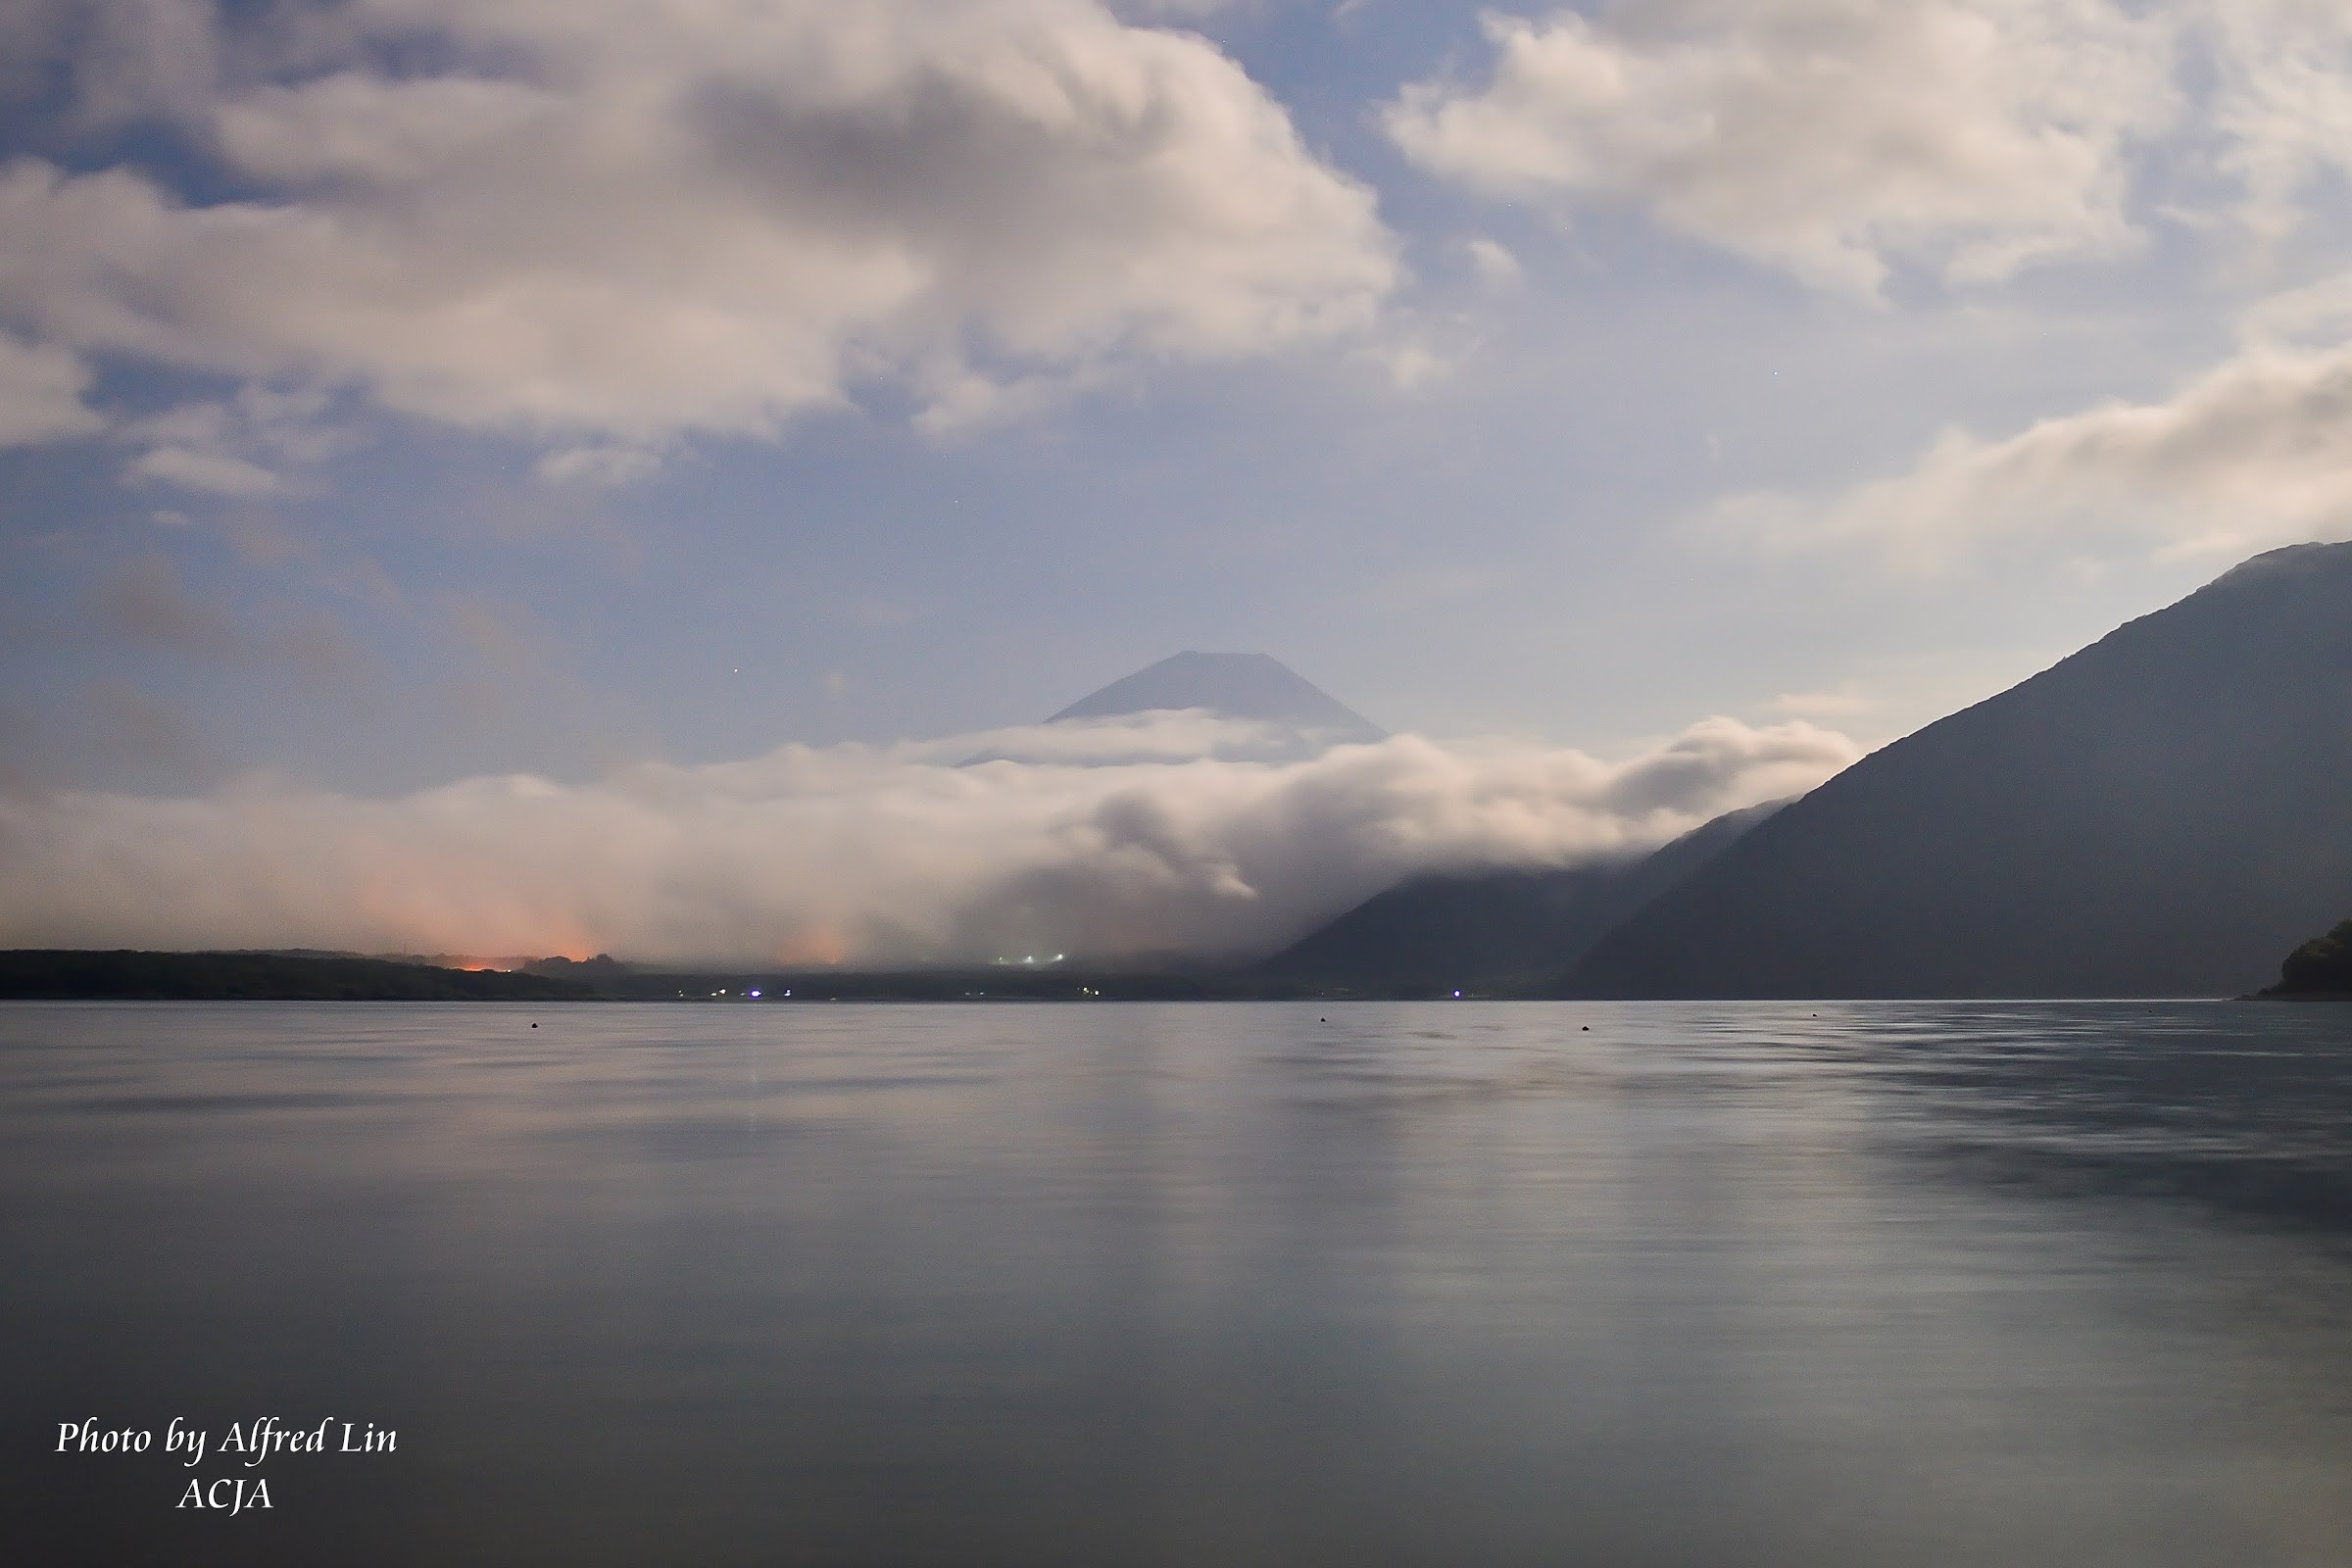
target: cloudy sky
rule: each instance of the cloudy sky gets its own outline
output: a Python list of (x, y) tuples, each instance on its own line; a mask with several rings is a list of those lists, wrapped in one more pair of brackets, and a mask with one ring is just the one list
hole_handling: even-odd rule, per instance
[[(1541, 775), (1540, 828), (1385, 826), (1325, 900), (1435, 844), (1460, 856), (1653, 836), (1988, 695), (2268, 545), (2352, 533), (2352, 13), (2333, 0), (1605, 0), (1516, 9), (1387, 0), (0, 0), (0, 823), (20, 871), (0, 895), (0, 935), (113, 940), (168, 844), (188, 886), (257, 887), (205, 930), (287, 942), (399, 856), (435, 865), (532, 789), (562, 804), (525, 816), (605, 845), (615, 801), (855, 802), (862, 826), (787, 830), (763, 867), (810, 867), (938, 786), (926, 743), (1028, 722), (1180, 648), (1267, 651), (1425, 751), (1411, 801), (1503, 799)], [(967, 915), (861, 884), (854, 907), (764, 909), (760, 953), (884, 929), (927, 952)], [(970, 871), (966, 891), (1057, 872), (1114, 786), (1050, 768), (1002, 787), (1058, 847)], [(1261, 936), (1299, 912), (1239, 864), (1274, 792), (1332, 782), (1226, 778), (1204, 888), (1240, 878)], [(553, 940), (570, 885), (461, 941), (576, 946), (630, 927), (619, 915)], [(343, 879), (292, 902), (251, 847), (280, 827)], [(1705, 790), (1623, 791), (1694, 747), (1721, 763)], [(1208, 797), (1156, 776), (1126, 780), (1185, 821)], [(348, 941), (427, 944), (443, 927), (390, 915)], [(109, 855), (120, 901), (58, 906)], [(691, 947), (711, 905), (638, 943)], [(1200, 939), (1176, 914), (1133, 942)], [(645, 907), (610, 867), (596, 897)]]

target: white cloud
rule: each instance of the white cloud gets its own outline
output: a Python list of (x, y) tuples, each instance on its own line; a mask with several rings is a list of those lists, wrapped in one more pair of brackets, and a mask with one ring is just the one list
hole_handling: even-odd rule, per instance
[(253, 499), (277, 494), (283, 487), (280, 477), (260, 466), (232, 456), (197, 451), (183, 447), (168, 446), (151, 449), (127, 466), (124, 476), (133, 482), (160, 482), (182, 488), (232, 498)]
[(29, 158), (0, 171), (0, 314), (53, 344), (254, 377), (360, 387), (387, 406), (435, 419), (647, 448), (684, 431), (769, 435), (796, 413), (841, 403), (866, 384), (905, 386), (920, 400), (979, 404), (973, 382), (1011, 387), (1138, 361), (1244, 357), (1354, 329), (1373, 319), (1398, 270), (1370, 192), (1310, 156), (1278, 104), (1204, 39), (1125, 24), (1091, 0), (718, 0), (657, 6), (629, 0), (357, 0), (278, 29), (301, 65), (259, 84), (220, 86), (181, 115), (263, 198), (195, 206), (126, 168), (76, 174)]
[[(1407, 736), (1283, 765), (1200, 760), (1085, 765), (1084, 746), (1060, 762), (954, 763), (974, 751), (1013, 752), (1049, 742), (1039, 729), (883, 749), (788, 747), (756, 761), (708, 767), (641, 766), (599, 784), (569, 787), (526, 777), (484, 778), (383, 802), (258, 784), (193, 801), (75, 793), (0, 801), (0, 946), (307, 946), (377, 951), (587, 955), (776, 962), (980, 959), (1040, 950), (1095, 955), (1265, 951), (1415, 868), (1498, 862), (1562, 863), (1655, 843), (1722, 810), (1811, 787), (1857, 755), (1845, 738), (1802, 724), (1757, 729), (1716, 718), (1627, 761), (1508, 741), (1446, 746)], [(1131, 724), (1049, 727), (1057, 746), (1085, 737), (1126, 756), (1138, 739)]]
[(2151, 550), (2163, 556), (2230, 555), (2278, 543), (2352, 535), (2352, 343), (2338, 335), (2331, 347), (2296, 341), (2288, 330), (2310, 328), (2346, 302), (2339, 291), (2316, 289), (2257, 311), (2245, 346), (2161, 402), (2108, 404), (2040, 421), (2002, 439), (1985, 439), (1960, 427), (1945, 430), (1904, 472), (1822, 501), (1763, 492), (1732, 498), (1714, 510), (1712, 526), (1783, 545), (1868, 544), (1915, 566), (1931, 566), (1997, 541)]
[(535, 467), (539, 478), (552, 483), (571, 483), (610, 488), (622, 487), (650, 477), (662, 468), (661, 455), (639, 448), (607, 445), (569, 448), (546, 455)]
[(1330, 731), (1305, 729), (1283, 722), (1232, 718), (1204, 709), (1148, 710), (1098, 718), (1067, 719), (990, 732), (985, 750), (966, 760), (1087, 767), (1203, 760), (1285, 762), (1322, 755), (1345, 738)]
[(1390, 133), (1416, 164), (1494, 195), (1571, 208), (1586, 201), (1634, 205), (1665, 225), (1832, 288), (1875, 294), (1895, 263), (1920, 265), (1960, 282), (1999, 279), (2035, 259), (2118, 251), (2135, 237), (2126, 212), (2128, 144), (2168, 127), (2179, 104), (2171, 78), (2172, 20), (2099, 0), (1624, 0), (1594, 19), (1564, 11), (1541, 22), (1491, 14), (1484, 24), (1497, 57), (1485, 84), (1434, 80), (1408, 86), (1386, 113)]
[(2352, 271), (2346, 271), (2265, 298), (2248, 309), (2240, 318), (2241, 336), (2252, 346), (2280, 349), (2323, 349), (2352, 341)]
[(1263, 6), (1268, 0), (1109, 0), (1109, 9), (1122, 17), (1141, 22), (1190, 21), (1248, 6)]
[(317, 390), (284, 391), (262, 385), (247, 385), (228, 399), (191, 401), (137, 419), (120, 421), (116, 434), (148, 449), (124, 467), (124, 478), (133, 485), (158, 482), (230, 498), (255, 499), (284, 494), (295, 488), (277, 468), (288, 466), (317, 463), (348, 443), (349, 437), (327, 420), (328, 399)]
[(2241, 215), (2256, 236), (2272, 240), (2295, 228), (2303, 217), (2298, 204), (2321, 172), (2352, 172), (2352, 13), (2336, 0), (2208, 0), (2205, 17), (2212, 31), (2217, 84), (2214, 113), (2215, 129), (2222, 140), (2221, 165), (2240, 180), (2246, 196)]
[(92, 433), (104, 427), (105, 420), (82, 401), (94, 376), (77, 355), (57, 347), (24, 343), (0, 331), (0, 448), (43, 443)]
[(1465, 241), (1463, 247), (1478, 280), (1489, 287), (1503, 288), (1515, 286), (1524, 281), (1524, 270), (1517, 256), (1501, 243), (1487, 237), (1474, 237)]

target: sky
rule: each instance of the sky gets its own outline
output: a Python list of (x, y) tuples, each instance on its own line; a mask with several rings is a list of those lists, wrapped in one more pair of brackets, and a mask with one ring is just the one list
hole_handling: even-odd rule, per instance
[[(1413, 866), (1617, 851), (1788, 788), (2020, 679), (2269, 546), (2352, 533), (2352, 12), (2324, 0), (1641, 0), (1509, 9), (1401, 0), (0, 0), (0, 940), (454, 951), (942, 956), (1117, 934), (1121, 949), (1259, 947)], [(1268, 652), (1402, 738), (1393, 751), (1255, 773), (1212, 762), (951, 770), (947, 760), (1180, 649)], [(1268, 813), (1363, 787), (1388, 803), (1312, 862), (1250, 855)], [(1139, 872), (1112, 812), (1136, 799), (1184, 841)], [(1705, 787), (1651, 785), (1703, 754)], [(772, 808), (755, 831), (710, 803)]]

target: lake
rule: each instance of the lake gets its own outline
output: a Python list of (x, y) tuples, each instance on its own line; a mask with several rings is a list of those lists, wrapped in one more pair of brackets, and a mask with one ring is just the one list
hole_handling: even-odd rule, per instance
[[(0, 1400), (11, 1426), (4, 1539), (20, 1562), (1335, 1565), (2329, 1565), (2352, 1562), (2352, 1006), (2215, 1004), (834, 1005), (0, 1004)], [(223, 1433), (266, 1417), (330, 1451), (220, 1452)], [(57, 1451), (60, 1422), (153, 1434), (146, 1452)], [(180, 1507), (190, 1488), (233, 1503), (236, 1480), (268, 1481), (270, 1507)], [(198, 1464), (163, 1450), (174, 1418), (213, 1446)]]

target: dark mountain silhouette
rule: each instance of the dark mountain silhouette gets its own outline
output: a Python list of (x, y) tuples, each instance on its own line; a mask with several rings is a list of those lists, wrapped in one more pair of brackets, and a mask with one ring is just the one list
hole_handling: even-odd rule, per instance
[(1049, 722), (1112, 717), (1163, 710), (1205, 710), (1224, 717), (1264, 721), (1314, 734), (1329, 744), (1384, 741), (1388, 733), (1343, 705), (1269, 655), (1187, 652), (1177, 654), (1103, 687), (1052, 715)]
[(1584, 997), (1816, 997), (2150, 996), (2240, 994), (2275, 968), (2279, 954), (2337, 917), (2352, 895), (2352, 544), (2296, 546), (2258, 557), (2171, 608), (2134, 621), (2023, 684), (1878, 752), (1788, 808), (1592, 946), (1553, 989)]
[(2280, 981), (2261, 994), (2276, 997), (2352, 997), (2352, 919), (2346, 919), (2323, 936), (2316, 937), (2296, 948), (2280, 965)]
[(1604, 864), (1561, 869), (1499, 869), (1416, 876), (1384, 891), (1262, 963), (1252, 972), (1270, 979), (1383, 996), (1446, 994), (1457, 989), (1487, 992), (1534, 987), (1625, 917), (1707, 863), (1787, 803), (1772, 803), (1720, 816), (1652, 853)]
[(594, 995), (588, 986), (527, 973), (461, 970), (425, 963), (336, 955), (209, 952), (11, 950), (0, 953), (0, 998), (21, 999), (416, 1001), (585, 1001)]

